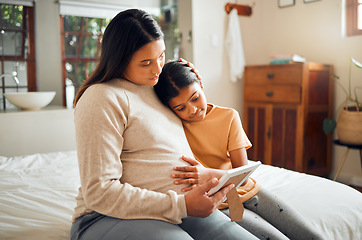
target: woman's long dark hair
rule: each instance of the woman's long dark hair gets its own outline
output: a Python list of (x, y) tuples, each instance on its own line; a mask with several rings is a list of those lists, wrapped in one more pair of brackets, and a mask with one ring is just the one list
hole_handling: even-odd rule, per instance
[(102, 46), (100, 60), (96, 68), (88, 80), (86, 80), (81, 87), (75, 98), (74, 105), (75, 106), (82, 95), (89, 86), (99, 83), (106, 82), (115, 78), (121, 78), (125, 69), (126, 69), (134, 53), (145, 45), (155, 40), (163, 39), (164, 35), (160, 27), (151, 15), (142, 10), (136, 9), (130, 9), (118, 13), (111, 21), (108, 25), (104, 33), (102, 41)]
[(171, 61), (165, 64), (159, 77), (158, 83), (154, 86), (154, 90), (160, 100), (164, 105), (168, 106), (170, 100), (175, 97), (179, 95), (180, 90), (196, 82), (201, 83), (193, 69), (185, 63), (180, 61)]

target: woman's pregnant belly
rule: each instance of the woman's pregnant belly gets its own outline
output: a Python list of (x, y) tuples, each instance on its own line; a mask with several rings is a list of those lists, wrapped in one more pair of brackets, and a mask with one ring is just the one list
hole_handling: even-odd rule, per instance
[(180, 190), (188, 185), (175, 185), (174, 182), (175, 179), (171, 177), (171, 174), (176, 172), (172, 167), (189, 165), (179, 157), (174, 160), (142, 160), (138, 159), (126, 160), (122, 160), (123, 168), (121, 180), (121, 183), (126, 183), (130, 184), (135, 187), (164, 193), (169, 190), (173, 190), (179, 194), (185, 194)]

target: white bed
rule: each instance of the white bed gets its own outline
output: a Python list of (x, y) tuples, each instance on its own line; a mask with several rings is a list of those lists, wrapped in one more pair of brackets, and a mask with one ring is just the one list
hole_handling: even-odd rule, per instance
[[(71, 225), (71, 218), (79, 185), (79, 178), (75, 151), (68, 151), (9, 157), (0, 157), (0, 239), (69, 239), (69, 232)], [(330, 239), (350, 239), (358, 240), (362, 239), (362, 194), (348, 186), (322, 178), (299, 173), (270, 166), (261, 165), (252, 176), (264, 186), (284, 198), (314, 224), (322, 232)]]
[[(56, 239), (69, 239), (69, 232), (71, 225), (71, 218), (75, 204), (75, 197), (80, 184), (75, 147), (73, 119), (73, 111), (61, 109), (45, 111), (8, 113), (0, 113), (0, 239), (25, 239), (29, 240)], [(345, 185), (322, 178), (265, 165), (261, 165), (252, 176), (265, 187), (282, 197), (298, 210), (331, 240), (362, 240), (362, 194), (355, 190)]]

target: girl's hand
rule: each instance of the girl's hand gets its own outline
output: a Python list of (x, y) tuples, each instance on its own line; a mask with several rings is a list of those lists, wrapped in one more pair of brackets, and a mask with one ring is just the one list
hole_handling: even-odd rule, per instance
[(196, 187), (197, 185), (202, 184), (215, 177), (218, 179), (222, 176), (224, 172), (222, 170), (214, 169), (207, 168), (194, 159), (183, 156), (182, 155), (182, 159), (187, 162), (191, 164), (191, 166), (177, 166), (173, 168), (175, 171), (179, 171), (179, 173), (172, 174), (171, 177), (174, 178), (178, 178), (180, 179), (174, 181), (175, 185), (185, 184), (190, 185), (191, 183), (191, 186), (183, 188), (182, 191), (185, 192), (189, 191)]

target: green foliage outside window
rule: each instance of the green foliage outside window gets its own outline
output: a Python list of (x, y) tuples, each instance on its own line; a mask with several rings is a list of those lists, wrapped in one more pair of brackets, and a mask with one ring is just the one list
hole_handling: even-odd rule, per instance
[(95, 68), (98, 59), (100, 55), (101, 41), (105, 28), (111, 19), (104, 19), (72, 16), (64, 15), (64, 43), (65, 67), (67, 74), (67, 78), (72, 80), (76, 88), (81, 85), (86, 78), (90, 75)]
[[(0, 55), (5, 56), (23, 56), (23, 36), (24, 32), (23, 21), (23, 13), (24, 7), (20, 5), (11, 5), (1, 4), (0, 7), (1, 11), (0, 12), (0, 30), (1, 28), (0, 37)], [(27, 40), (24, 43), (25, 46), (24, 51), (27, 51)]]
[(23, 6), (17, 5), (5, 5), (1, 4), (1, 11), (0, 28), (3, 29), (18, 29), (22, 30), (23, 16)]
[[(96, 67), (101, 52), (101, 40), (106, 27), (111, 19), (105, 19), (82, 17), (65, 15), (63, 16), (64, 26), (62, 35), (64, 42), (64, 56), (63, 63), (65, 66), (66, 74), (65, 78), (71, 79), (77, 93), (81, 84), (89, 77)], [(178, 44), (177, 40), (178, 34), (177, 11), (177, 4), (169, 5), (167, 4), (161, 7), (161, 16), (153, 16), (160, 25), (165, 35), (166, 53), (166, 59), (176, 59), (179, 57), (178, 52)], [(165, 16), (167, 12), (169, 16)]]

